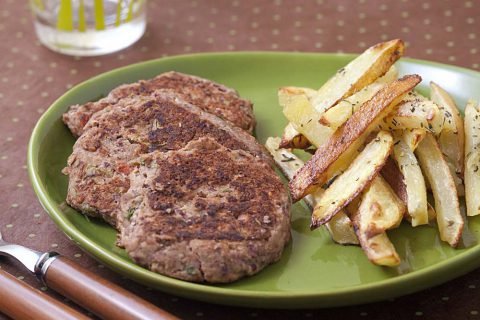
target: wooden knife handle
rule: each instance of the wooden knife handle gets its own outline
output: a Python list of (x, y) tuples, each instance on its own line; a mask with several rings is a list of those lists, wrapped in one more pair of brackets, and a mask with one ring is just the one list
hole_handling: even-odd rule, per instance
[(127, 319), (179, 319), (165, 311), (164, 311), (124, 289), (79, 266), (67, 258), (58, 255), (50, 264), (44, 275), (43, 279), (47, 286), (67, 297), (81, 306), (89, 310), (93, 313), (104, 319), (120, 320)]
[(0, 269), (0, 311), (12, 318), (21, 320), (26, 319), (46, 320), (55, 319), (60, 319), (71, 320), (78, 319), (85, 320), (90, 318), (69, 307), (49, 296), (19, 280), (4, 271)]

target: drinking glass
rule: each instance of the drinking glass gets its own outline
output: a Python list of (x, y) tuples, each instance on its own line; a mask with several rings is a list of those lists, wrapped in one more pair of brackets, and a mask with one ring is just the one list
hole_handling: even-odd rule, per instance
[(30, 0), (34, 21), (35, 30), (40, 42), (52, 50), (69, 55), (84, 56), (95, 56), (114, 52), (129, 46), (141, 38), (145, 31), (146, 25), (146, 0)]

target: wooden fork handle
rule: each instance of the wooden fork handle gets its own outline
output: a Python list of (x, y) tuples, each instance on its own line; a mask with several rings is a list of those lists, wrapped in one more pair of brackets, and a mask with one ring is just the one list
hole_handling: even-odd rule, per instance
[(52, 259), (43, 275), (43, 279), (47, 286), (63, 295), (102, 318), (119, 320), (128, 319), (179, 319), (166, 311), (162, 310), (124, 289), (81, 267), (65, 257), (57, 256)]
[(6, 272), (0, 269), (0, 311), (12, 318), (21, 320), (26, 319), (48, 320), (53, 319), (78, 320), (86, 320), (90, 318), (73, 309), (38, 290), (17, 279)]

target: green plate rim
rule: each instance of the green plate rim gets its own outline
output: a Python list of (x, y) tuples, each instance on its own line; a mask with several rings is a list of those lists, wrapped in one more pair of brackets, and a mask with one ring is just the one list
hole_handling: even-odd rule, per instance
[[(455, 256), (419, 270), (392, 278), (371, 283), (325, 291), (320, 293), (310, 292), (271, 292), (225, 288), (209, 285), (192, 283), (163, 276), (123, 260), (114, 253), (98, 246), (67, 220), (49, 197), (38, 174), (38, 151), (42, 134), (56, 118), (52, 120), (52, 114), (58, 109), (65, 108), (62, 103), (70, 92), (81, 88), (105, 77), (111, 77), (118, 73), (123, 73), (145, 65), (160, 63), (164, 61), (171, 61), (204, 57), (227, 56), (235, 57), (244, 56), (300, 56), (317, 56), (327, 59), (334, 59), (340, 57), (353, 58), (359, 54), (341, 53), (285, 52), (255, 51), (240, 51), (238, 52), (215, 52), (180, 55), (155, 59), (120, 67), (98, 75), (82, 82), (73, 87), (56, 100), (52, 104), (39, 119), (32, 132), (28, 146), (27, 159), (29, 177), (36, 194), (47, 213), (55, 223), (68, 237), (94, 257), (111, 268), (136, 281), (147, 285), (152, 282), (160, 283), (155, 287), (162, 291), (181, 296), (221, 304), (243, 306), (254, 306), (266, 308), (304, 308), (351, 305), (387, 299), (411, 293), (443, 283), (462, 275), (480, 266), (480, 248), (479, 244)], [(480, 78), (480, 72), (464, 68), (431, 61), (408, 58), (402, 58), (402, 61), (449, 70)]]

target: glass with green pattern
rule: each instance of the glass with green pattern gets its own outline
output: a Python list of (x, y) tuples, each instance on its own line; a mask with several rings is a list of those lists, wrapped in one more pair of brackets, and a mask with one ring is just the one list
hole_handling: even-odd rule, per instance
[(35, 29), (40, 42), (52, 50), (66, 54), (78, 56), (92, 56), (110, 53), (120, 50), (134, 43), (144, 34), (146, 26), (146, 0), (29, 0), (33, 12)]

